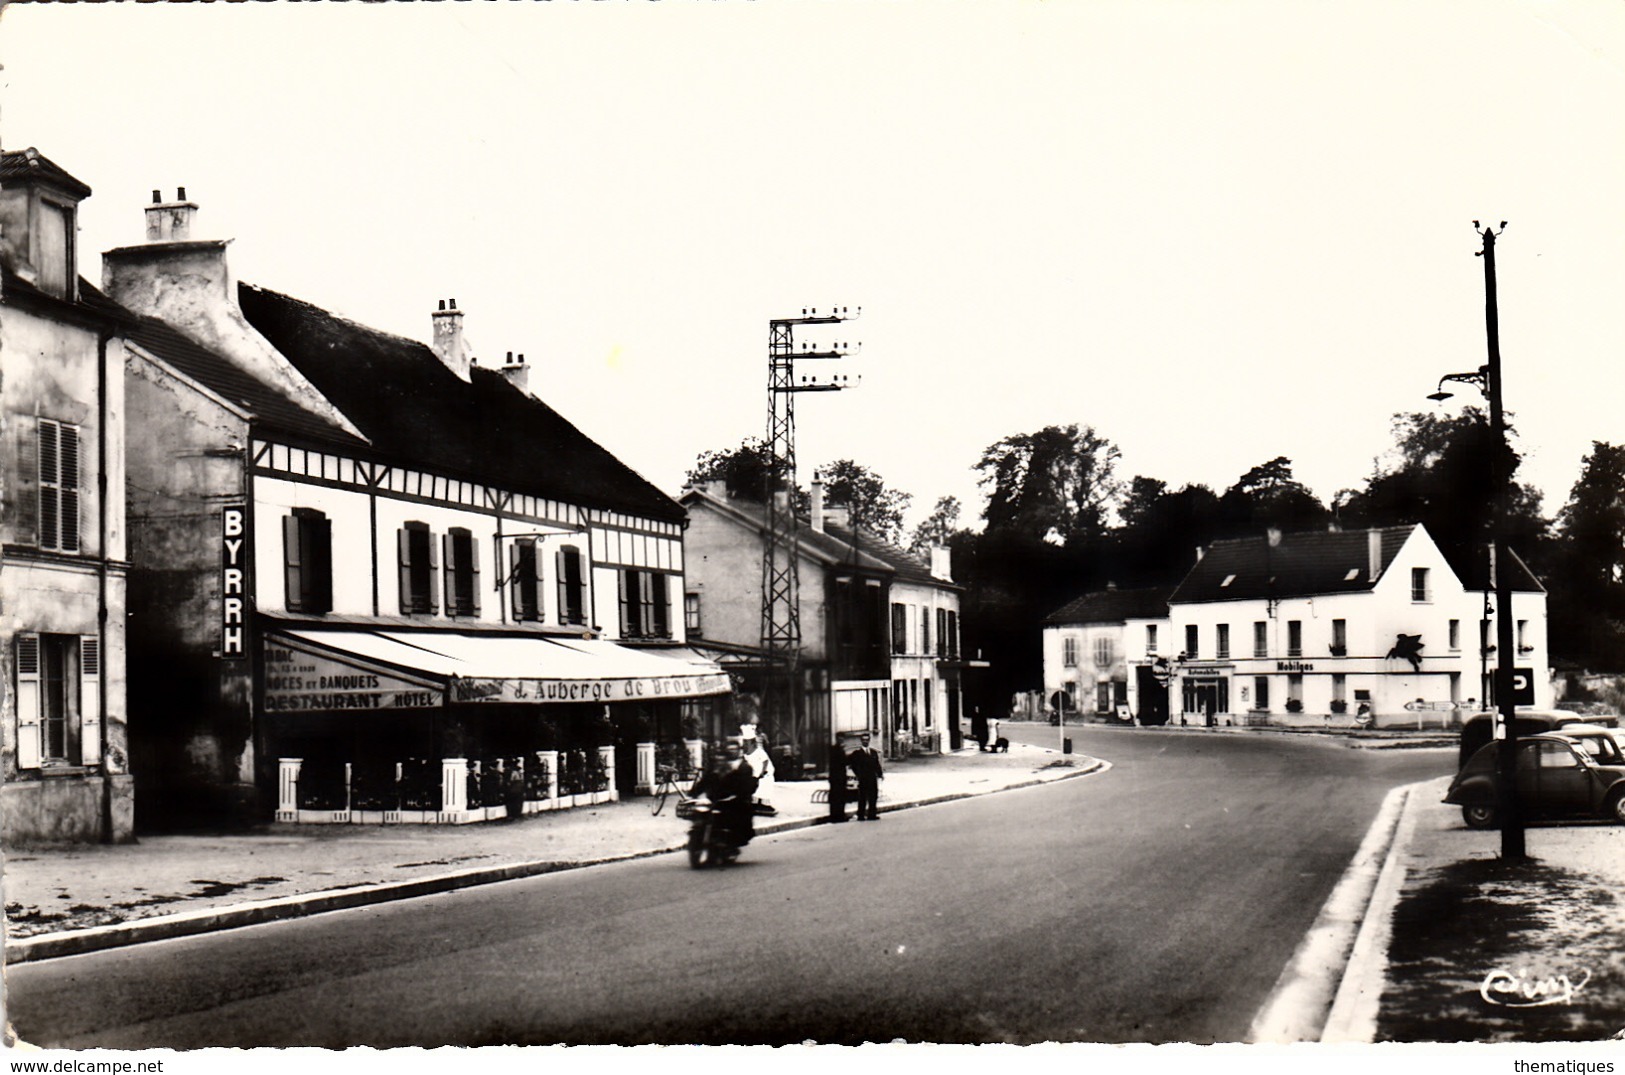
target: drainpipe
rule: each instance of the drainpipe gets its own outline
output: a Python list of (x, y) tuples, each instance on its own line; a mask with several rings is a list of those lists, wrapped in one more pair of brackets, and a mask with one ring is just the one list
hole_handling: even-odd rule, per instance
[(109, 754), (109, 685), (107, 676), (108, 564), (110, 553), (110, 528), (108, 524), (108, 480), (107, 473), (109, 430), (107, 396), (108, 378), (107, 374), (108, 346), (112, 333), (105, 330), (98, 333), (97, 352), (98, 443), (98, 517), (100, 529), (99, 543), (97, 628), (102, 684), (98, 693), (101, 783), (101, 843), (114, 843), (112, 777)]

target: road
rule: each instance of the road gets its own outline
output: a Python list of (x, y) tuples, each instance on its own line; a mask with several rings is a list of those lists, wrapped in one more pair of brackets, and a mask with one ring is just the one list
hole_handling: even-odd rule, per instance
[(757, 840), (731, 870), (690, 871), (679, 856), (664, 856), (499, 884), (446, 895), (8, 968), (8, 1015), (23, 1040), (56, 1047), (315, 1046), (569, 1043), (1005, 1042), (1238, 1041), (1363, 837), (1387, 789), (1444, 772), (1451, 758), (1441, 751), (1356, 751), (1328, 741), (1092, 727), (1071, 730), (1077, 750), (1111, 761), (1110, 771), (1056, 784), (886, 815), (879, 824), (824, 826)]

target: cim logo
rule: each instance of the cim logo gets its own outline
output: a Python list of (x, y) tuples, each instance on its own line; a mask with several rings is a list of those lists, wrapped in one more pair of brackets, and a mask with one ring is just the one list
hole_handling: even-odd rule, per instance
[(224, 659), (242, 659), (246, 656), (246, 514), (242, 507), (225, 507), (222, 513), (222, 574), (221, 578), (222, 614), (220, 654)]

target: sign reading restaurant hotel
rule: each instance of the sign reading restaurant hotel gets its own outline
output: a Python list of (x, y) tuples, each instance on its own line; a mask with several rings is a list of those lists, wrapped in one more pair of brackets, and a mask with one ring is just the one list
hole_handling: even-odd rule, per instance
[(453, 679), (451, 697), (458, 702), (518, 702), (523, 703), (600, 702), (695, 697), (729, 693), (731, 688), (726, 674), (686, 675), (608, 679)]
[(304, 712), (346, 710), (377, 710), (439, 707), (443, 702), (442, 692), (431, 685), (295, 648), (279, 640), (268, 640), (265, 649), (264, 709), (268, 712)]

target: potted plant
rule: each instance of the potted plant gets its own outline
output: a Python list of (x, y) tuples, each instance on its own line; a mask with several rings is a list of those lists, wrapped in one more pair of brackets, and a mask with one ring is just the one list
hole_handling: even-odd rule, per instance
[(1335, 715), (1344, 715), (1347, 711), (1347, 702), (1342, 699), (1333, 699), (1330, 704), (1330, 712)]
[(1295, 714), (1303, 712), (1303, 702), (1297, 698), (1288, 698), (1285, 703), (1285, 708), (1286, 712)]

